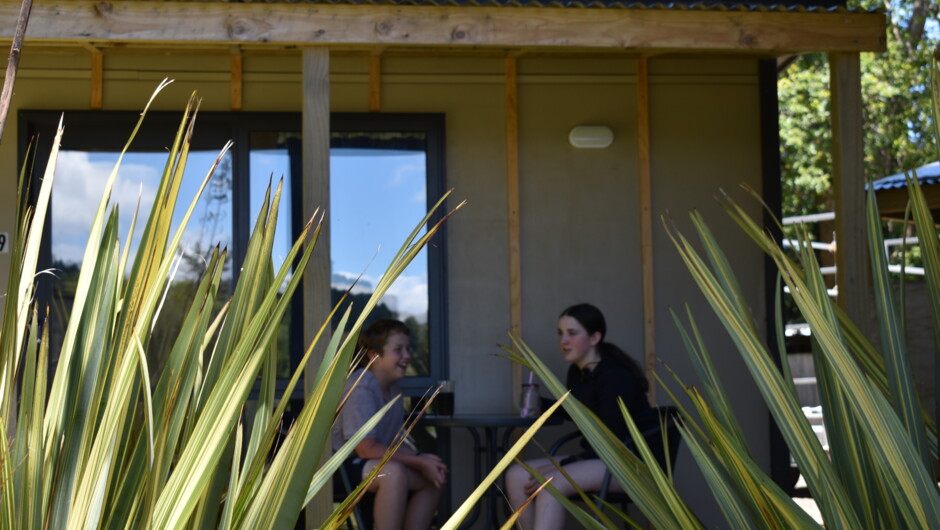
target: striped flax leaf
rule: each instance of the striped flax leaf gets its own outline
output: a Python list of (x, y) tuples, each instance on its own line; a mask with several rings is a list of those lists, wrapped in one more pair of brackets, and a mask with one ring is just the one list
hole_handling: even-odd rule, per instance
[[(656, 459), (630, 413), (620, 398), (618, 398), (618, 404), (630, 433), (631, 438), (664, 501), (673, 511), (673, 515), (680, 528), (693, 528), (699, 526), (700, 522), (682, 500), (672, 482), (672, 477), (667, 475), (660, 467)], [(666, 426), (662, 423), (661, 430), (663, 434), (662, 443), (666, 446), (662, 449), (668, 454), (668, 443)], [(673, 421), (672, 419), (664, 419), (660, 418), (660, 422)]]
[(271, 189), (267, 188), (260, 210), (251, 233), (238, 282), (235, 287), (231, 302), (231, 311), (220, 332), (216, 347), (206, 369), (195, 407), (197, 416), (201, 411), (205, 400), (215, 387), (222, 367), (227, 361), (226, 357), (233, 350), (251, 317), (255, 312), (260, 299), (262, 286), (258, 274), (262, 268), (261, 261), (265, 259), (266, 249), (274, 242), (264, 236), (268, 222)]
[[(232, 462), (227, 491), (227, 495), (229, 499), (235, 499), (240, 495), (239, 488), (241, 470), (239, 465), (241, 460), (242, 450), (243, 426), (240, 422), (235, 429), (235, 441), (233, 449)], [(218, 526), (218, 530), (229, 530), (232, 526), (232, 515), (235, 504), (234, 502), (225, 502)]]
[[(215, 327), (209, 327), (213, 319), (212, 304), (217, 294), (227, 254), (216, 248), (210, 256), (206, 272), (198, 285), (190, 307), (154, 391), (154, 406), (157, 414), (164, 418), (161, 422), (166, 424), (166, 429), (160, 433), (162, 451), (155, 464), (155, 479), (162, 485), (169, 471), (184, 424), (185, 415), (190, 405), (191, 389), (197, 376), (198, 362), (205, 350), (207, 336), (213, 336)], [(223, 316), (226, 311), (224, 307), (220, 312)]]
[[(16, 528), (17, 515), (16, 510), (17, 504), (15, 495), (16, 493), (15, 489), (11, 487), (4, 487), (0, 492), (0, 498), (2, 498), (3, 504), (0, 508), (0, 525), (5, 529), (12, 529)], [(14, 467), (16, 464), (12, 461), (12, 457), (9, 444), (4, 443), (0, 445), (0, 480), (4, 484), (14, 484)], [(0, 422), (0, 435), (4, 440), (9, 439), (7, 428), (7, 422)]]
[[(934, 359), (940, 357), (940, 243), (937, 238), (937, 231), (931, 213), (924, 196), (918, 178), (906, 175), (913, 214), (914, 223), (918, 234), (924, 260), (925, 277), (931, 303), (931, 311), (935, 343)], [(937, 69), (937, 57), (933, 58), (933, 100), (935, 111), (935, 123), (940, 115), (940, 74)], [(940, 392), (935, 392), (935, 407), (934, 428), (940, 428)], [(940, 363), (935, 363), (935, 389), (940, 387)], [(940, 144), (940, 135), (936, 139)]]
[[(853, 486), (846, 489), (847, 496), (865, 527), (872, 527), (876, 516), (872, 508), (875, 504), (872, 497), (874, 491), (870, 486), (880, 480), (880, 475), (870, 476), (877, 466), (867, 460), (867, 453), (860, 444), (865, 443), (856, 421), (848, 407), (844, 390), (836, 380), (826, 356), (819, 353), (818, 344), (813, 337), (813, 359), (819, 396), (825, 414), (826, 432), (831, 434), (829, 441), (830, 448), (837, 447), (837, 451), (830, 451), (834, 468), (842, 483)], [(841, 340), (841, 328), (814, 252), (809, 244), (809, 237), (804, 229), (798, 253), (799, 269), (792, 270), (801, 273), (808, 286), (801, 294), (806, 293)]]
[[(705, 426), (705, 432), (698, 428), (692, 416), (683, 410), (683, 439), (701, 449), (706, 447), (710, 450), (695, 457), (716, 489), (716, 498), (720, 504), (735, 502), (738, 506), (723, 506), (723, 510), (731, 511), (734, 518), (740, 521), (743, 512), (747, 514), (745, 518), (763, 522), (769, 526), (780, 528), (803, 527), (807, 522), (815, 524), (766, 474), (756, 462), (751, 454), (748, 444), (741, 434), (731, 432), (718, 416), (712, 406), (697, 389), (683, 384), (687, 395)], [(795, 517), (804, 521), (794, 527), (786, 522)], [(795, 515), (791, 513), (794, 508), (799, 511)], [(689, 425), (696, 426), (690, 430)]]
[(711, 442), (714, 446), (714, 453), (724, 465), (726, 470), (737, 488), (737, 492), (757, 509), (761, 521), (768, 526), (784, 529), (797, 528), (818, 528), (818, 523), (800, 507), (764, 471), (752, 456), (746, 445), (740, 445), (740, 441), (729, 435), (722, 425), (715, 423), (709, 415), (705, 414), (702, 421), (712, 422), (708, 429), (712, 435)]
[[(29, 434), (13, 438), (8, 458), (13, 464), (12, 480), (0, 482), (3, 485), (9, 485), (13, 487), (1, 486), (5, 490), (9, 490), (10, 499), (4, 498), (4, 502), (9, 501), (11, 508), (14, 512), (17, 504), (11, 496), (18, 491), (23, 496), (27, 496), (29, 491), (30, 470), (26, 464), (27, 460), (31, 453), (42, 453), (43, 449), (40, 440), (33, 439), (30, 427), (37, 412), (33, 407), (33, 401), (25, 399), (19, 408), (14, 432)], [(23, 396), (36, 396), (37, 373), (36, 375), (38, 358), (37, 353), (39, 341), (35, 339), (39, 334), (38, 315), (34, 304), (29, 325), (28, 339), (25, 344), (23, 365), (24, 369), (21, 381)], [(19, 514), (16, 518), (22, 528), (30, 512), (29, 508), (23, 510), (22, 502), (31, 498), (21, 499)]]
[[(22, 347), (34, 292), (34, 285), (44, 225), (47, 217), (56, 167), (56, 160), (64, 130), (60, 119), (47, 165), (27, 230), (17, 239), (26, 239), (21, 251), (17, 257), (21, 260), (17, 262), (19, 276), (11, 276), (11, 284), (15, 281), (20, 282), (16, 289), (8, 292), (16, 292), (13, 301), (12, 324), (9, 328), (5, 326), (5, 334), (11, 342), (2, 344), (4, 353), (18, 351)], [(17, 356), (13, 355), (8, 358), (11, 363), (0, 384), (5, 385), (0, 391), (0, 395), (6, 395), (8, 386), (13, 384), (17, 365)], [(2, 411), (5, 418), (10, 417), (11, 402), (7, 401)], [(25, 218), (22, 228), (27, 228)], [(6, 310), (5, 315), (11, 314)]]
[[(188, 152), (198, 103), (194, 93), (190, 98), (182, 117), (176, 137), (170, 149), (160, 182), (156, 191), (153, 206), (145, 226), (131, 270), (124, 295), (124, 307), (121, 313), (119, 328), (123, 332), (115, 339), (118, 346), (123, 349), (132, 340), (129, 335), (134, 332), (136, 321), (152, 321), (154, 306), (145, 302), (155, 285), (164, 285), (167, 273), (161, 265), (170, 257), (175, 255), (176, 245), (167, 246)], [(193, 199), (194, 203), (202, 194), (202, 187)], [(145, 336), (143, 340), (146, 346), (148, 340)], [(182, 225), (186, 225), (188, 220), (183, 220)]]
[[(156, 421), (155, 457), (151, 472), (145, 473), (145, 445), (139, 437), (125, 469), (125, 475), (119, 482), (117, 494), (109, 504), (118, 508), (111, 511), (105, 526), (109, 528), (120, 528), (132, 516), (120, 507), (138, 506), (141, 511), (140, 517), (147, 521), (152, 513), (156, 492), (162, 488), (170, 471), (181, 436), (191, 392), (182, 389), (191, 388), (195, 377), (197, 360), (203, 354), (205, 335), (214, 333), (207, 323), (212, 319), (211, 307), (221, 276), (225, 255), (216, 248), (210, 257), (206, 272), (197, 288), (190, 308), (181, 326), (180, 332), (155, 389), (153, 399)], [(224, 306), (219, 317), (226, 312)], [(146, 487), (134, 486), (140, 484), (146, 484)]]
[[(267, 352), (263, 361), (260, 379), (260, 386), (245, 459), (249, 462), (258, 457), (258, 448), (267, 429), (269, 423), (280, 423), (279, 419), (272, 418), (272, 413), (275, 408), (275, 391), (277, 360), (277, 338), (266, 346)], [(273, 282), (273, 273), (272, 264), (268, 260), (262, 283), (265, 288), (269, 288)], [(235, 454), (240, 456), (240, 452)]]
[(108, 220), (98, 252), (91, 264), (89, 282), (90, 296), (85, 299), (82, 326), (77, 328), (76, 341), (80, 349), (73, 363), (64, 367), (61, 361), (57, 370), (70, 369), (72, 378), (71, 393), (60, 401), (49, 399), (48, 408), (66, 412), (64, 428), (59, 446), (63, 460), (60, 464), (67, 469), (74, 469), (76, 473), (65, 473), (55, 490), (53, 523), (64, 526), (66, 517), (74, 510), (79, 513), (90, 506), (77, 504), (73, 495), (77, 493), (81, 478), (89, 473), (89, 466), (96, 469), (102, 462), (89, 462), (90, 453), (97, 437), (103, 411), (101, 395), (105, 388), (103, 382), (108, 372), (111, 359), (108, 346), (113, 327), (113, 315), (115, 311), (118, 270), (117, 239), (117, 214), (113, 211)]
[[(65, 402), (68, 388), (70, 373), (69, 368), (75, 348), (75, 342), (89, 290), (95, 259), (99, 251), (100, 237), (104, 223), (105, 213), (118, 171), (121, 162), (157, 94), (169, 83), (165, 80), (157, 88), (145, 107), (127, 143), (119, 155), (118, 160), (107, 181), (99, 204), (92, 222), (89, 239), (81, 262), (86, 265), (80, 271), (75, 290), (73, 306), (69, 314), (70, 318), (66, 326), (50, 397), (50, 402)], [(56, 443), (56, 439), (63, 430), (66, 416), (70, 415), (70, 411), (63, 408), (47, 415), (45, 425), (47, 444)], [(55, 142), (53, 151), (50, 155), (50, 162), (57, 156), (57, 142)], [(48, 179), (51, 186), (52, 179)]]
[[(33, 275), (36, 271), (23, 270), (24, 258), (27, 250), (25, 237), (16, 237), (10, 246), (9, 271), (3, 304), (4, 308), (2, 320), (0, 320), (0, 401), (0, 414), (4, 417), (12, 417), (11, 409), (16, 398), (14, 385), (7, 380), (15, 377), (19, 360), (17, 353), (23, 345), (15, 341), (19, 335), (18, 329), (21, 324), (18, 319), (22, 314), (20, 310), (20, 283), (24, 273)], [(30, 181), (27, 177), (26, 165), (20, 170), (16, 191), (18, 200), (16, 205), (17, 235), (29, 234), (32, 220), (32, 209), (29, 204), (30, 190)], [(25, 157), (29, 160), (33, 145), (30, 140)]]
[(894, 300), (887, 260), (884, 250), (884, 241), (873, 187), (869, 184), (867, 196), (867, 216), (869, 251), (871, 258), (873, 284), (881, 331), (881, 339), (887, 374), (892, 396), (891, 402), (926, 466), (930, 466), (930, 457), (927, 447), (920, 403), (913, 384), (913, 379), (904, 330)]
[(800, 406), (784, 381), (750, 322), (750, 316), (740, 312), (729, 295), (723, 290), (706, 265), (683, 235), (670, 230), (669, 234), (693, 278), (734, 342), (794, 456), (800, 468), (806, 472), (807, 483), (814, 492), (828, 491), (828, 498), (819, 500), (820, 510), (828, 517), (827, 523), (835, 528), (855, 529), (859, 527), (858, 521), (846, 498), (843, 487), (835, 475), (814, 434), (805, 419)]
[[(96, 526), (106, 492), (106, 485), (113, 483), (109, 479), (114, 471), (116, 441), (121, 431), (126, 427), (130, 401), (135, 394), (134, 385), (139, 385), (137, 373), (138, 357), (136, 348), (132, 347), (112, 358), (103, 348), (96, 353), (95, 346), (108, 344), (112, 334), (118, 283), (120, 255), (117, 240), (117, 215), (114, 211), (109, 219), (94, 267), (96, 272), (90, 283), (92, 296), (87, 299), (89, 303), (85, 308), (83, 321), (90, 329), (81, 329), (77, 336), (85, 343), (72, 368), (82, 368), (81, 379), (76, 389), (80, 392), (76, 410), (81, 412), (76, 419), (77, 432), (84, 433), (79, 445), (75, 445), (79, 478), (68, 506), (60, 509), (59, 517), (68, 517), (68, 524), (76, 527), (81, 524)], [(117, 381), (112, 385), (101, 384), (99, 373), (106, 376), (112, 361), (117, 365), (115, 378), (126, 377), (125, 381)]]
[[(224, 363), (217, 383), (209, 395), (192, 435), (182, 453), (175, 471), (158, 499), (154, 516), (154, 524), (161, 528), (175, 528), (185, 523), (194, 508), (200, 495), (208, 486), (208, 479), (222, 455), (222, 444), (229, 436), (263, 359), (264, 347), (276, 333), (278, 323), (289, 305), (291, 296), (299, 283), (302, 275), (293, 275), (281, 295), (278, 290), (306, 239), (311, 227), (309, 223), (286, 257), (276, 279), (254, 317), (245, 328), (245, 333), (235, 347), (229, 360)], [(309, 244), (297, 264), (297, 270), (303, 270), (311, 255), (314, 247)]]
[(940, 158), (940, 121), (936, 118), (940, 116), (940, 68), (936, 54), (934, 54), (931, 59), (930, 73), (931, 72), (932, 107), (934, 119), (933, 121), (934, 127), (934, 138), (937, 149), (936, 154)]
[[(892, 486), (890, 492), (898, 506), (904, 524), (915, 527), (927, 527), (929, 521), (940, 521), (940, 497), (932, 480), (922, 465), (918, 454), (893, 410), (883, 394), (871, 385), (856, 363), (841, 337), (838, 322), (832, 323), (825, 317), (827, 309), (817, 304), (801, 274), (779, 250), (771, 254), (780, 269), (794, 299), (813, 331), (839, 385), (845, 387), (845, 394), (852, 397), (847, 402), (874, 452), (879, 471)], [(751, 237), (755, 237), (751, 226), (757, 226), (733, 203), (729, 211)], [(818, 489), (816, 498), (822, 508), (832, 495), (832, 490)], [(800, 463), (802, 471), (808, 469)], [(757, 237), (764, 237), (758, 230)]]
[(670, 307), (670, 313), (693, 363), (704, 391), (708, 396), (716, 415), (730, 434), (739, 437), (743, 442), (743, 432), (731, 406), (732, 401), (730, 400), (718, 373), (712, 362), (706, 346), (692, 315), (690, 306), (686, 305), (686, 311), (692, 333), (691, 337), (675, 312)]
[(680, 425), (679, 430), (699, 468), (709, 485), (711, 491), (730, 528), (757, 528), (756, 520), (747, 509), (751, 503), (752, 499), (739, 497), (736, 489), (732, 484), (732, 480), (727, 474), (724, 465), (720, 463), (716, 455), (708, 447), (707, 442), (690, 433), (686, 428)]
[[(310, 463), (318, 461), (330, 437), (310, 435), (317, 432), (329, 432), (337, 408), (342, 395), (345, 371), (356, 345), (355, 341), (342, 340), (352, 307), (346, 310), (327, 346), (322, 364), (327, 365), (325, 376), (306, 398), (304, 406), (297, 420), (291, 428), (263, 480), (256, 496), (242, 519), (238, 521), (238, 528), (282, 528), (292, 524), (301, 508), (316, 467)], [(357, 337), (359, 329), (352, 328), (349, 337)]]
[[(711, 231), (706, 224), (699, 211), (691, 211), (690, 217), (705, 251), (713, 272), (724, 290), (742, 314), (747, 314), (749, 310), (749, 305), (746, 299), (727, 258), (720, 248)], [(752, 320), (748, 319), (754, 327), (755, 334), (757, 327)]]

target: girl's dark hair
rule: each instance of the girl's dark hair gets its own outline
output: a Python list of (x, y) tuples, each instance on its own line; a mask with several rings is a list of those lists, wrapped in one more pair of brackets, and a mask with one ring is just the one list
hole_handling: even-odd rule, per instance
[(593, 305), (583, 303), (570, 306), (561, 312), (559, 318), (567, 316), (576, 320), (589, 334), (600, 333), (601, 339), (596, 348), (602, 359), (609, 358), (618, 362), (628, 369), (635, 377), (645, 394), (648, 390), (649, 384), (645, 374), (637, 362), (619, 347), (605, 340), (607, 329), (606, 321), (601, 311)]
[(395, 333), (401, 333), (410, 337), (411, 333), (409, 328), (402, 322), (394, 319), (382, 319), (374, 322), (360, 334), (358, 345), (363, 354), (358, 367), (365, 367), (368, 363), (369, 359), (366, 353), (370, 351), (381, 353), (389, 337)]

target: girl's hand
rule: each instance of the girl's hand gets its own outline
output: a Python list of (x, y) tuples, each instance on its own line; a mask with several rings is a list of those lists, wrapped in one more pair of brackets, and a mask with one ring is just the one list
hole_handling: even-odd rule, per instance
[(531, 496), (541, 485), (538, 481), (533, 475), (529, 474), (528, 477), (528, 481), (524, 484), (523, 489), (527, 496)]

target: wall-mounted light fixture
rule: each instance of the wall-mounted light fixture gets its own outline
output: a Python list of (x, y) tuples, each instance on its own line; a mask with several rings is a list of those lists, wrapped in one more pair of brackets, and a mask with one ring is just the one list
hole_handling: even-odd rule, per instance
[(612, 130), (606, 126), (576, 126), (569, 132), (569, 141), (571, 145), (577, 148), (606, 148), (612, 144), (614, 137)]

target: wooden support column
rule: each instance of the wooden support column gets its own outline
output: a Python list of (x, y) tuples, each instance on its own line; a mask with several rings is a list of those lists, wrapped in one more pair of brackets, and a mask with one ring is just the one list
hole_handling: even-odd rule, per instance
[(232, 111), (241, 111), (243, 108), (243, 56), (240, 51), (232, 53), (231, 60), (230, 95), (230, 107)]
[(636, 90), (637, 134), (638, 143), (637, 147), (638, 193), (640, 220), (642, 290), (644, 324), (644, 351), (645, 367), (650, 386), (648, 394), (650, 402), (656, 404), (655, 394), (656, 389), (653, 374), (656, 364), (655, 309), (653, 255), (653, 230), (651, 180), (650, 131), (648, 58), (640, 56), (637, 60)]
[[(303, 77), (302, 126), (302, 183), (303, 215), (305, 220), (309, 220), (319, 206), (321, 212), (329, 206), (330, 95), (329, 86), (329, 50), (322, 48), (305, 48), (302, 53)], [(304, 344), (309, 344), (322, 323), (327, 319), (330, 311), (330, 225), (324, 224), (317, 247), (308, 263), (302, 284)], [(332, 488), (326, 486), (307, 507), (307, 528), (319, 528), (328, 515), (332, 513)], [(330, 339), (330, 330), (328, 326), (305, 370), (305, 395), (308, 395), (318, 367), (323, 358), (326, 345)]]
[(870, 263), (867, 247), (867, 233), (865, 220), (864, 169), (864, 151), (863, 147), (860, 61), (858, 53), (831, 53), (829, 57), (831, 104), (833, 173), (832, 180), (835, 205), (835, 224), (837, 251), (835, 255), (837, 271), (838, 302), (863, 332), (871, 338), (874, 330), (874, 319)]
[[(508, 232), (509, 288), (511, 333), (521, 336), (522, 324), (521, 247), (520, 243), (519, 166), (518, 110), (517, 61), (515, 57), (506, 57), (505, 63), (506, 149), (507, 208)], [(514, 410), (519, 408), (519, 390), (523, 381), (522, 366), (512, 362), (512, 391)]]
[(381, 55), (370, 55), (369, 62), (369, 100), (368, 107), (370, 112), (379, 112), (381, 109)]
[(93, 51), (91, 55), (90, 102), (90, 108), (93, 110), (101, 110), (103, 107), (103, 54), (99, 51)]

